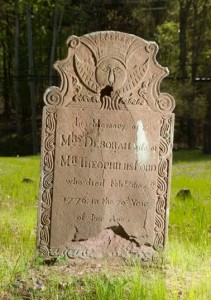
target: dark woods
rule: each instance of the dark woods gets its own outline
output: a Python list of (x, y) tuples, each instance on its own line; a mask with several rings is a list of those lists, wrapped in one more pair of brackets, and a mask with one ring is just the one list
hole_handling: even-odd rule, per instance
[(211, 3), (207, 0), (119, 0), (82, 0), (32, 0), (9, 0), (0, 0), (1, 7), (0, 14), (0, 142), (0, 155), (21, 155), (39, 153), (40, 146), (41, 112), (43, 104), (43, 94), (46, 88), (51, 85), (59, 85), (59, 78), (52, 66), (57, 59), (62, 59), (67, 56), (66, 39), (71, 35), (82, 35), (90, 32), (102, 30), (115, 30), (132, 33), (145, 39), (156, 41), (160, 48), (158, 60), (161, 65), (169, 68), (170, 76), (165, 80), (161, 87), (174, 96), (177, 102), (175, 132), (175, 148), (184, 147), (189, 148), (202, 147), (205, 153), (211, 153), (211, 50), (210, 46), (211, 42)]

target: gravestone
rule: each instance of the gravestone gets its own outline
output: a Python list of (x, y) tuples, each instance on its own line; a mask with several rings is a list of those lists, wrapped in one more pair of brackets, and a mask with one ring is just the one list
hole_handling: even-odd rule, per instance
[(38, 226), (38, 247), (41, 254), (48, 258), (64, 255), (70, 258), (95, 258), (119, 256), (123, 257), (134, 256), (143, 261), (156, 261), (159, 252), (164, 248), (167, 237), (170, 183), (174, 114), (174, 98), (166, 93), (161, 93), (159, 87), (162, 80), (168, 73), (167, 68), (162, 67), (156, 62), (157, 45), (153, 42), (148, 42), (134, 35), (111, 31), (88, 34), (80, 37), (72, 36), (67, 40), (68, 54), (66, 59), (56, 62), (55, 66), (61, 77), (60, 87), (49, 87), (44, 96), (45, 105), (43, 112), (41, 181)]

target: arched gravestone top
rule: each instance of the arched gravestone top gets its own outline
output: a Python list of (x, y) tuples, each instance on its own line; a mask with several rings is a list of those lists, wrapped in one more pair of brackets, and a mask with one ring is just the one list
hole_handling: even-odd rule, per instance
[(173, 97), (169, 94), (160, 92), (160, 84), (163, 78), (168, 75), (168, 70), (157, 63), (156, 58), (158, 47), (154, 42), (148, 42), (134, 35), (111, 31), (88, 34), (80, 37), (72, 36), (67, 40), (68, 54), (66, 59), (56, 62), (55, 66), (61, 77), (60, 87), (51, 87), (46, 90), (44, 97), (45, 106), (43, 113), (42, 140), (42, 167), (38, 227), (38, 247), (41, 254), (48, 258), (60, 255), (65, 255), (71, 258), (80, 258), (136, 255), (143, 261), (156, 260), (157, 255), (164, 247), (167, 236), (171, 163), (174, 115), (172, 112), (175, 105)]

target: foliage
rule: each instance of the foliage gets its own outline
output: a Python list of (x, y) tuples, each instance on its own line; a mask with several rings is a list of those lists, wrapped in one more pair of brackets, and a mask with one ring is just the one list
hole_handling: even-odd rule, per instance
[[(0, 158), (0, 200), (1, 210), (0, 229), (1, 233), (0, 238), (1, 249), (0, 258), (0, 299), (7, 299), (129, 299), (133, 300), (140, 299), (156, 300), (181, 299), (188, 300), (192, 299), (207, 300), (211, 294), (211, 289), (210, 285), (211, 275), (210, 265), (211, 261), (211, 245), (210, 241), (211, 233), (211, 185), (210, 181), (211, 171), (211, 155), (205, 156), (199, 151), (175, 151), (174, 156), (170, 210), (169, 241), (166, 249), (164, 263), (157, 267), (141, 267), (137, 261), (128, 260), (124, 262), (116, 261), (93, 261), (89, 262), (83, 261), (77, 264), (60, 257), (51, 265), (46, 265), (44, 260), (35, 253), (36, 231), (36, 223), (39, 175), (39, 157), (35, 156), (28, 157)], [(179, 199), (175, 195), (183, 188), (190, 189), (192, 197), (184, 200)]]

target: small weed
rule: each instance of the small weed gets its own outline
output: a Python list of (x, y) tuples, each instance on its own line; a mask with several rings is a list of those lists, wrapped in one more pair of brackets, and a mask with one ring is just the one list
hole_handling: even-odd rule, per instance
[(66, 264), (68, 261), (67, 257), (63, 255), (58, 255), (60, 256), (57, 256), (56, 260), (57, 264)]

